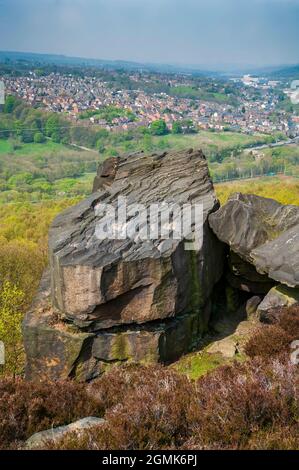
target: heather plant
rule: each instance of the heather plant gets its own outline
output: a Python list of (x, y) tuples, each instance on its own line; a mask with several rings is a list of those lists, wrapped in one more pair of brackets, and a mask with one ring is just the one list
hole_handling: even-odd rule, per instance
[(252, 358), (257, 356), (265, 358), (270, 358), (280, 353), (289, 349), (291, 341), (291, 336), (286, 333), (279, 325), (265, 325), (257, 329), (255, 334), (249, 339), (245, 346), (245, 352), (248, 356)]
[[(125, 367), (118, 370), (113, 370), (101, 379), (92, 387), (98, 401), (100, 397), (102, 407), (109, 406), (105, 413), (106, 424), (78, 435), (71, 433), (58, 442), (48, 444), (47, 449), (157, 449), (224, 449), (279, 448), (288, 449), (299, 446), (295, 431), (298, 427), (299, 403), (299, 379), (298, 368), (291, 363), (287, 354), (272, 360), (265, 360), (260, 358), (249, 360), (242, 364), (238, 363), (228, 366), (222, 366), (194, 382), (181, 377), (173, 370), (154, 367), (129, 369)], [(279, 435), (285, 437), (278, 445)], [(260, 435), (260, 441), (255, 437)]]
[(0, 381), (0, 448), (9, 448), (17, 442), (23, 441), (29, 437), (34, 433), (49, 428), (66, 424), (81, 418), (92, 415), (96, 416), (100, 414), (97, 405), (87, 393), (84, 385), (69, 381), (54, 382), (46, 381), (39, 383), (27, 382), (21, 379), (14, 380), (6, 378)]
[(293, 340), (299, 340), (299, 306), (293, 306), (293, 307), (277, 309), (274, 310), (267, 315), (272, 324), (260, 326), (248, 341), (245, 347), (245, 351), (248, 356), (252, 358), (258, 356), (267, 359), (288, 351), (290, 351), (290, 346)]
[(163, 447), (173, 444), (178, 444), (186, 433), (188, 424), (186, 417), (186, 412), (193, 393), (193, 385), (188, 378), (162, 366), (149, 366), (130, 369), (114, 369), (97, 383), (92, 386), (96, 399), (100, 399), (103, 407), (111, 405), (107, 410), (105, 416), (107, 423), (106, 429), (99, 433), (101, 447), (108, 449), (154, 449)]
[(286, 356), (267, 362), (261, 359), (255, 359), (242, 364), (236, 363), (232, 366), (223, 366), (199, 380), (196, 384), (196, 391), (193, 402), (188, 415), (189, 431), (191, 435), (190, 445), (211, 448), (246, 448), (250, 439), (255, 433), (283, 426), (295, 425), (298, 417), (298, 392), (299, 378), (297, 366), (292, 365), (287, 354)]
[(299, 450), (299, 428), (298, 424), (294, 424), (296, 425), (277, 427), (265, 430), (252, 435), (250, 439), (247, 444), (247, 449), (250, 450)]
[(196, 381), (192, 381), (172, 368), (154, 365), (150, 366), (125, 365), (112, 368), (99, 378), (88, 385), (71, 382), (50, 382), (36, 383), (5, 379), (0, 382), (0, 439), (2, 447), (17, 446), (34, 432), (64, 424), (89, 415), (105, 417), (106, 423), (81, 433), (70, 433), (58, 441), (47, 444), (46, 449), (90, 449), (94, 450), (161, 449), (298, 449), (299, 385), (299, 368), (290, 361), (289, 341), (298, 335), (298, 306), (276, 312), (274, 325), (261, 325), (246, 345), (250, 357), (244, 363), (236, 362), (211, 371)]
[(289, 335), (290, 335), (292, 340), (299, 339), (299, 306), (297, 305), (296, 305), (291, 307), (283, 309), (279, 312), (278, 317), (278, 323), (281, 328)]

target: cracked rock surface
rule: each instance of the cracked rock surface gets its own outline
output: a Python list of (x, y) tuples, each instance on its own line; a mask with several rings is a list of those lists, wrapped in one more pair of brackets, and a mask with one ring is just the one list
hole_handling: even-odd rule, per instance
[[(24, 320), (24, 333), (27, 358), (27, 376), (33, 379), (38, 373), (54, 378), (73, 376), (83, 380), (88, 380), (99, 374), (111, 363), (127, 361), (144, 362), (171, 362), (192, 348), (206, 329), (211, 310), (211, 296), (215, 285), (221, 278), (223, 271), (224, 246), (213, 233), (208, 224), (208, 216), (219, 207), (204, 155), (199, 151), (191, 150), (147, 155), (139, 153), (125, 157), (108, 159), (100, 166), (94, 182), (93, 193), (89, 198), (63, 212), (54, 220), (49, 233), (49, 274), (45, 276), (34, 305)], [(184, 239), (161, 237), (146, 239), (144, 230), (149, 230), (148, 217), (150, 204), (160, 204), (164, 213), (163, 203), (174, 204), (178, 207), (188, 204), (201, 204), (203, 208), (202, 243), (193, 250), (187, 250), (197, 229), (193, 224), (190, 233), (184, 233)], [(113, 213), (125, 201), (129, 215), (126, 220), (113, 220)], [(122, 235), (127, 228), (126, 236), (106, 238), (99, 237), (99, 231), (105, 231), (108, 226)], [(140, 219), (132, 204), (142, 204), (147, 210), (146, 218)], [(163, 218), (159, 228), (167, 228), (167, 223)], [(171, 221), (177, 221), (178, 214), (174, 212)], [(105, 209), (109, 203), (110, 213)]]

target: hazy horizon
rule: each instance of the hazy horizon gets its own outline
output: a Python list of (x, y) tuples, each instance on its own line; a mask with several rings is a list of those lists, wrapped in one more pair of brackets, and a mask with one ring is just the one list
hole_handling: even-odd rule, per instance
[(299, 66), (299, 60), (294, 62), (280, 62), (264, 65), (247, 64), (229, 63), (205, 64), (194, 64), (179, 62), (148, 61), (138, 61), (133, 59), (104, 57), (79, 56), (74, 54), (73, 55), (48, 51), (12, 50), (0, 49), (0, 53), (17, 54), (31, 54), (62, 57), (73, 59), (77, 59), (108, 62), (124, 62), (143, 65), (164, 66), (169, 66), (185, 68), (189, 69), (194, 68), (205, 70), (217, 71), (242, 70), (251, 69), (276, 68), (292, 66)]
[(299, 64), (299, 0), (197, 0), (153, 0), (149, 3), (144, 0), (0, 0), (0, 45), (2, 51), (55, 54), (88, 59), (129, 61), (162, 65), (162, 64), (218, 70), (232, 68), (254, 68)]

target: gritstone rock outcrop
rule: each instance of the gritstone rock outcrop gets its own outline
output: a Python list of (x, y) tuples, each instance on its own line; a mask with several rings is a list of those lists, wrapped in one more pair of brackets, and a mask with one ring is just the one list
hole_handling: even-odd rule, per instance
[[(94, 182), (94, 193), (87, 199), (59, 215), (52, 224), (49, 235), (49, 270), (44, 274), (40, 289), (31, 310), (26, 316), (23, 329), (27, 359), (27, 378), (57, 378), (74, 377), (80, 380), (89, 380), (103, 372), (112, 363), (125, 362), (171, 362), (194, 347), (205, 330), (211, 313), (211, 298), (214, 287), (223, 274), (224, 247), (211, 230), (208, 223), (208, 215), (218, 209), (218, 203), (209, 174), (205, 156), (199, 151), (188, 151), (147, 155), (142, 153), (120, 158), (111, 158), (103, 163)], [(104, 215), (97, 210), (100, 204), (109, 204), (116, 208), (119, 196), (125, 197), (128, 205), (138, 203), (148, 207), (154, 203), (203, 204), (203, 245), (194, 251), (185, 250), (185, 240), (165, 239), (144, 240), (137, 236), (123, 239), (99, 239), (96, 233), (98, 224), (103, 222)], [(134, 224), (133, 214), (127, 224)]]
[(233, 287), (254, 294), (267, 294), (258, 309), (259, 314), (264, 316), (268, 310), (298, 303), (299, 295), (299, 206), (283, 205), (274, 200), (246, 194), (236, 193), (216, 212), (209, 216), (209, 224), (218, 238), (230, 247), (228, 262), (227, 280)]

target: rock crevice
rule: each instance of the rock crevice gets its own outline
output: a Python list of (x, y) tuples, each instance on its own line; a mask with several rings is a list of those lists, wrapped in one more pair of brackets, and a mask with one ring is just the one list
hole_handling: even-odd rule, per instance
[(290, 306), (298, 303), (299, 295), (299, 206), (283, 205), (274, 200), (253, 195), (236, 193), (230, 197), (227, 203), (217, 211), (209, 215), (209, 223), (216, 236), (222, 241), (229, 246), (228, 264), (226, 278), (232, 287), (251, 294), (261, 294), (265, 296), (257, 309), (257, 313), (261, 320), (267, 320), (268, 313), (272, 310)]

